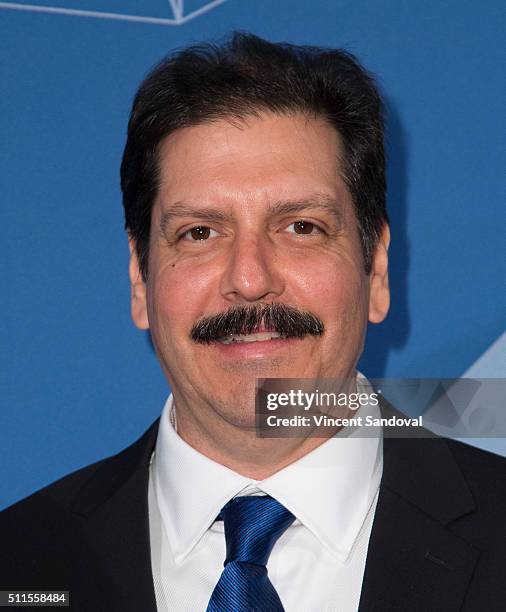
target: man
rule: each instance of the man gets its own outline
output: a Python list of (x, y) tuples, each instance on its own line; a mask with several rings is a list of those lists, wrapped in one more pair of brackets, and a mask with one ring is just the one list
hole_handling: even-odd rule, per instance
[(272, 44), (250, 35), (235, 35), (227, 45), (191, 47), (162, 62), (144, 81), (134, 101), (121, 173), (124, 204), (131, 254), (132, 317), (138, 327), (149, 331), (172, 392), (160, 419), (135, 444), (118, 455), (72, 474), (4, 512), (0, 521), (2, 589), (70, 589), (72, 608), (80, 610), (418, 610), (502, 610), (506, 599), (503, 575), (506, 556), (506, 533), (501, 519), (506, 509), (505, 460), (458, 443), (437, 439), (386, 439), (357, 435), (357, 429), (343, 427), (332, 437), (265, 437), (256, 430), (255, 383), (257, 379), (339, 379), (348, 393), (368, 385), (355, 369), (364, 343), (367, 322), (381, 323), (389, 308), (388, 265), (389, 228), (386, 212), (382, 104), (372, 79), (351, 55), (341, 51)]

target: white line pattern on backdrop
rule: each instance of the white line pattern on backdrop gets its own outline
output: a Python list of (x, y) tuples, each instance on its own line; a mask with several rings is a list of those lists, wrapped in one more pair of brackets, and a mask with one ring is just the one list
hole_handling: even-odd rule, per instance
[(41, 5), (26, 4), (9, 2), (0, 2), (0, 9), (34, 12), (50, 14), (57, 14), (77, 17), (94, 18), (145, 23), (157, 25), (182, 25), (193, 19), (206, 13), (228, 0), (213, 0), (205, 4), (201, 7), (185, 15), (184, 12), (184, 0), (169, 0), (173, 18), (162, 18), (146, 16), (96, 11), (91, 11)]

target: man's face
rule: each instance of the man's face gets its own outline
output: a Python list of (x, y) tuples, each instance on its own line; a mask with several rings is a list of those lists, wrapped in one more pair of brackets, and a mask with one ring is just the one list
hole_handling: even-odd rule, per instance
[[(338, 133), (324, 121), (300, 115), (282, 116), (267, 113), (240, 123), (222, 120), (176, 131), (163, 142), (160, 154), (160, 186), (152, 212), (148, 282), (142, 283), (134, 250), (131, 263), (133, 319), (140, 328), (150, 328), (157, 354), (172, 388), (178, 409), (192, 410), (197, 420), (222, 419), (238, 426), (248, 427), (254, 424), (254, 386), (256, 378), (309, 378), (352, 377), (362, 349), (367, 321), (381, 322), (389, 308), (386, 255), (389, 234), (386, 227), (377, 250), (371, 275), (366, 277), (352, 200), (339, 171), (342, 149)], [(296, 338), (273, 337), (261, 327), (259, 336), (234, 339), (247, 341), (199, 343), (190, 337), (193, 326), (206, 317), (222, 314), (236, 307), (268, 304), (282, 304), (314, 315), (323, 323), (324, 333)]]

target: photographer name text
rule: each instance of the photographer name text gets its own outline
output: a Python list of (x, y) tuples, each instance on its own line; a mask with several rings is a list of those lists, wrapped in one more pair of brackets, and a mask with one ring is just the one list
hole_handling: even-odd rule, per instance
[(274, 415), (268, 415), (266, 419), (267, 426), (272, 427), (336, 427), (340, 428), (345, 427), (423, 427), (423, 419), (421, 415), (415, 418), (401, 417), (374, 417), (370, 415), (345, 418), (337, 417), (332, 417), (320, 414), (315, 414), (310, 416), (302, 415), (295, 415), (291, 417), (281, 417)]

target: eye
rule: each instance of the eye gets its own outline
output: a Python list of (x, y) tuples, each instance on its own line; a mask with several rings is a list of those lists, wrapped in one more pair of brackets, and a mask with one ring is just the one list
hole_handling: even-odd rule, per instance
[(308, 235), (321, 233), (322, 231), (317, 225), (309, 221), (301, 220), (291, 223), (288, 227), (294, 230), (288, 229), (289, 232), (301, 235)]
[(190, 229), (184, 233), (181, 237), (181, 239), (189, 241), (203, 241), (218, 235), (216, 231), (206, 226), (197, 226)]

